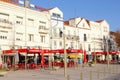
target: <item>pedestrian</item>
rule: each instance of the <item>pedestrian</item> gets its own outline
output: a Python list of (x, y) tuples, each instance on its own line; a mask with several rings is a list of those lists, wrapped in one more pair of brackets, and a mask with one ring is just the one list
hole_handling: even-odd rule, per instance
[(7, 58), (7, 65), (8, 71), (10, 69), (11, 65), (11, 61), (9, 55)]

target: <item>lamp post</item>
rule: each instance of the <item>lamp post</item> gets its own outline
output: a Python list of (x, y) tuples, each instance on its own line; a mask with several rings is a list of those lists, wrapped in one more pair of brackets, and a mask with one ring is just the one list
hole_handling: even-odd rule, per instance
[(97, 54), (96, 56), (95, 48), (96, 44), (95, 46), (95, 36), (94, 39), (94, 60), (96, 65), (96, 60)]
[(27, 68), (27, 54), (29, 53), (30, 47), (27, 47), (27, 48), (26, 52), (27, 50), (25, 57), (25, 71)]
[(64, 76), (67, 77), (67, 64), (66, 61), (67, 63), (67, 59), (66, 46), (66, 39), (65, 30), (65, 26), (64, 29), (63, 37), (64, 47)]
[(108, 42), (106, 42), (107, 54), (107, 66), (109, 69), (109, 50), (108, 41), (108, 37), (106, 41)]

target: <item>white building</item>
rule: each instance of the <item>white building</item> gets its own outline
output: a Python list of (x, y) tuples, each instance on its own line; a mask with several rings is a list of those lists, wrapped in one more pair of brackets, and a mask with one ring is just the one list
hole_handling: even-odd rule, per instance
[(49, 38), (50, 44), (50, 49), (59, 49), (63, 48), (63, 26), (64, 28), (63, 21), (63, 14), (61, 10), (56, 7), (54, 8), (48, 9), (47, 12), (49, 13), (50, 17), (49, 23), (50, 22), (49, 28), (49, 32), (50, 40)]
[[(28, 47), (26, 46), (33, 47), (38, 48), (38, 47), (42, 48), (53, 49), (63, 49), (63, 36), (64, 30), (63, 30), (65, 27), (66, 43), (66, 48), (70, 48), (86, 50), (87, 52), (87, 54), (91, 54), (91, 52), (99, 52), (104, 50), (106, 46), (103, 44), (105, 44), (104, 40), (109, 38), (109, 25), (105, 20), (95, 21), (91, 21), (84, 18), (79, 18), (81, 17), (75, 18), (69, 19), (69, 20), (64, 22), (63, 19), (63, 12), (59, 9), (57, 7), (48, 9), (44, 9), (40, 7), (37, 6), (38, 10), (31, 9), (31, 6), (30, 8), (26, 8), (18, 4), (9, 3), (9, 2), (0, 1), (0, 48), (3, 50), (8, 49), (12, 49), (13, 47), (17, 48)], [(34, 5), (29, 4), (34, 8), (36, 6)]]
[[(74, 35), (78, 36), (79, 40), (75, 40), (74, 43), (72, 39), (70, 40), (65, 41), (67, 42), (67, 44), (75, 45), (73, 46), (68, 46), (70, 47), (80, 49), (86, 50), (87, 52), (87, 54), (91, 54), (93, 52), (102, 52), (103, 50), (106, 46), (104, 42), (104, 39), (108, 39), (109, 37), (109, 25), (105, 20), (95, 21), (91, 21), (84, 18), (83, 18), (77, 17), (79, 18), (75, 18), (69, 19), (70, 20), (64, 22), (65, 29), (67, 33), (66, 34)], [(75, 44), (72, 44), (73, 43)]]
[(49, 41), (49, 36), (50, 20), (49, 22), (50, 18), (49, 13), (45, 12), (38, 11), (30, 9), (31, 8), (26, 8), (22, 6), (6, 2), (2, 1), (0, 1), (0, 46), (2, 50), (9, 49), (13, 48), (13, 47), (17, 48), (21, 48), (29, 46), (30, 47), (36, 47), (47, 48), (51, 47), (49, 45), (50, 42)]

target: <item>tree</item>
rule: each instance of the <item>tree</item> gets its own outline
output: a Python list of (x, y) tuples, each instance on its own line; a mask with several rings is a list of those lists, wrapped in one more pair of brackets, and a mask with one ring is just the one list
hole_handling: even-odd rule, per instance
[(116, 30), (118, 31), (115, 31), (115, 40), (117, 44), (118, 47), (120, 47), (120, 30)]

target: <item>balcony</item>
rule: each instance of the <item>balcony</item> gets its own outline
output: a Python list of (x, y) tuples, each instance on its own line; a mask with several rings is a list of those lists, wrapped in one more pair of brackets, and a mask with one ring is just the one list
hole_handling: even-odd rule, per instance
[(93, 41), (96, 42), (102, 43), (103, 41), (103, 39), (101, 38), (92, 38)]
[(0, 26), (1, 28), (12, 29), (12, 27), (13, 23), (10, 21), (9, 20), (0, 18)]
[(66, 38), (68, 40), (79, 40), (79, 36), (69, 35), (67, 35)]
[(49, 29), (47, 28), (41, 28), (40, 30), (39, 28), (39, 33), (44, 34), (48, 34), (49, 33)]
[(63, 35), (60, 35), (59, 33), (55, 33), (52, 35), (52, 39), (53, 38), (55, 39), (60, 38), (58, 39), (63, 38)]

